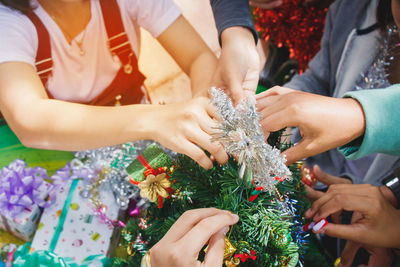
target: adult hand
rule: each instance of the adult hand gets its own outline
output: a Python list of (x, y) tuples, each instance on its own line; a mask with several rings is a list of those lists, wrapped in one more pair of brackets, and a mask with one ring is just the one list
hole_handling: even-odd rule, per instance
[(172, 104), (168, 105), (160, 105), (158, 109), (154, 112), (149, 114), (149, 123), (145, 126), (150, 128), (150, 136), (154, 136), (154, 139), (166, 147), (179, 153), (185, 154), (193, 159), (197, 162), (204, 168), (212, 168), (213, 164), (211, 160), (201, 148), (207, 150), (219, 163), (224, 164), (228, 161), (228, 157), (222, 145), (218, 142), (211, 142), (211, 134), (215, 131), (213, 128), (217, 127), (217, 122), (212, 119), (216, 117), (215, 109), (206, 97), (200, 97), (191, 100), (185, 103)]
[(280, 6), (284, 2), (281, 0), (250, 0), (249, 2), (251, 6), (266, 9), (272, 9)]
[(231, 27), (224, 30), (221, 35), (221, 39), (222, 45), (221, 54), (218, 61), (216, 71), (214, 75), (212, 84), (222, 89), (225, 89), (232, 99), (235, 105), (243, 98), (248, 95), (254, 95), (257, 87), (259, 75), (259, 57), (253, 35), (247, 28), (236, 26), (238, 27)]
[[(151, 250), (150, 255), (152, 267), (176, 267), (199, 266), (209, 267), (222, 266), (225, 246), (225, 236), (230, 226), (238, 222), (239, 218), (238, 216), (227, 211), (220, 210), (213, 208), (205, 208), (203, 209), (191, 210), (184, 213), (175, 223), (165, 235)], [(200, 250), (208, 243), (207, 253), (203, 262), (198, 261), (198, 257)]]
[(400, 247), (400, 230), (398, 226), (400, 222), (400, 211), (396, 210), (385, 198), (379, 188), (374, 186), (365, 184), (361, 185), (348, 185), (341, 184), (330, 186), (326, 194), (312, 204), (311, 208), (304, 215), (317, 221), (332, 214), (343, 210), (359, 212), (362, 216), (362, 218), (349, 225), (344, 225), (332, 223), (328, 224), (321, 230), (330, 236), (362, 243), (367, 245), (392, 248), (396, 248)]
[[(369, 257), (368, 265), (360, 265), (363, 266), (374, 267), (387, 266), (391, 266), (393, 259), (393, 254), (391, 249), (371, 246), (362, 244), (361, 243), (348, 240), (342, 252), (341, 257), (341, 264), (338, 266), (344, 267), (348, 267), (352, 266), (353, 261), (356, 254), (360, 248), (363, 248), (370, 254)], [(351, 224), (355, 223), (363, 218), (361, 213), (354, 212), (352, 217)]]
[(257, 102), (257, 107), (262, 116), (261, 124), (266, 136), (271, 132), (279, 130), (287, 127), (299, 127), (302, 136), (302, 140), (294, 146), (283, 152), (287, 159), (287, 164), (289, 165), (296, 161), (337, 147), (346, 144), (360, 136), (365, 132), (365, 119), (361, 105), (356, 100), (349, 98), (336, 98), (323, 96), (294, 90), (287, 88), (277, 86), (262, 93), (256, 96)]

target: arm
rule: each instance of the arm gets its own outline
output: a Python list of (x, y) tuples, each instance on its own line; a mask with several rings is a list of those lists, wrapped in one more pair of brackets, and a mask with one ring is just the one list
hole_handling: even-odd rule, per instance
[(353, 99), (359, 102), (364, 111), (366, 123), (365, 135), (360, 139), (339, 148), (339, 151), (343, 153), (348, 159), (357, 159), (372, 153), (377, 152), (385, 153), (395, 155), (400, 155), (400, 128), (397, 126), (400, 125), (400, 116), (398, 106), (400, 102), (400, 85), (394, 85), (388, 88), (376, 90), (366, 90), (346, 93), (344, 97)]
[(201, 95), (206, 96), (208, 92), (208, 88), (210, 87), (211, 78), (214, 73), (217, 61), (215, 56), (209, 47), (205, 43), (199, 35), (183, 16), (180, 16), (177, 20), (170, 25), (166, 30), (156, 38), (175, 60), (182, 69), (191, 78), (192, 96)]
[(215, 74), (213, 78), (213, 85), (227, 90), (233, 101), (236, 104), (246, 95), (255, 93), (257, 87), (259, 75), (259, 56), (256, 48), (256, 44), (258, 36), (253, 23), (248, 0), (211, 0), (210, 2), (212, 7), (222, 49)]
[(89, 149), (117, 144), (140, 139), (152, 139), (158, 141), (165, 146), (178, 152), (190, 156), (206, 168), (212, 167), (212, 162), (198, 146), (202, 147), (215, 155), (216, 159), (222, 163), (227, 161), (227, 157), (221, 145), (217, 143), (212, 143), (210, 134), (216, 123), (212, 120), (214, 112), (205, 98), (196, 99), (184, 104), (166, 105), (131, 105), (116, 107), (98, 107), (48, 99), (42, 84), (34, 69), (30, 64), (18, 62), (0, 63), (0, 103), (1, 111), (7, 121), (22, 143), (27, 146), (46, 149), (75, 150)]

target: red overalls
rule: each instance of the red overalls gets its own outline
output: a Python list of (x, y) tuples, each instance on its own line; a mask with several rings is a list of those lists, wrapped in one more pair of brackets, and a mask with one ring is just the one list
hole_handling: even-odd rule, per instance
[[(84, 103), (89, 105), (108, 106), (134, 104), (140, 103), (144, 96), (144, 94), (141, 89), (145, 76), (139, 71), (137, 59), (131, 46), (124, 28), (119, 7), (116, 0), (100, 0), (101, 7), (103, 18), (107, 33), (108, 39), (108, 45), (110, 53), (119, 57), (122, 65), (114, 79), (108, 87), (103, 90), (103, 92), (91, 101)], [(41, 21), (35, 13), (32, 11), (25, 14), (32, 22), (36, 28), (38, 36), (38, 48), (36, 58), (36, 66), (37, 72), (45, 88), (49, 98), (54, 98), (48, 90), (47, 85), (48, 78), (52, 73), (52, 69), (53, 63), (51, 55), (51, 51), (50, 38), (47, 30)]]

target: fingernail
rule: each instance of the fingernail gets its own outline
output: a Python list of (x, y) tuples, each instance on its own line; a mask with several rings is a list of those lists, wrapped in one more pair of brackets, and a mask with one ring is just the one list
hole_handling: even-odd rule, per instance
[(318, 232), (320, 232), (327, 226), (328, 222), (326, 219), (322, 219), (318, 221), (318, 223), (317, 221), (313, 227), (313, 231)]
[(305, 212), (305, 216), (308, 218), (310, 218), (312, 214), (311, 208), (309, 209)]
[(230, 214), (235, 221), (238, 221), (239, 220), (239, 216), (236, 214), (232, 213)]
[(229, 230), (229, 226), (227, 226), (222, 230), (222, 234), (225, 235), (226, 235)]

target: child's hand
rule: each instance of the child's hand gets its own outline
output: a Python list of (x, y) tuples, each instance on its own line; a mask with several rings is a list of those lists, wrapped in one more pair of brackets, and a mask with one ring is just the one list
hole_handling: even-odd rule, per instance
[[(229, 229), (229, 225), (233, 225), (239, 220), (238, 216), (227, 211), (210, 208), (205, 208), (187, 211), (179, 218), (165, 235), (151, 250), (150, 254), (151, 262), (151, 266), (156, 267), (160, 266), (165, 267), (174, 266), (172, 267), (195, 266), (212, 267), (222, 266), (225, 246), (225, 235)], [(198, 260), (199, 253), (207, 243), (209, 245), (203, 263)]]
[(159, 106), (156, 112), (150, 115), (149, 123), (152, 130), (150, 132), (154, 139), (166, 147), (179, 153), (185, 154), (193, 159), (206, 169), (212, 168), (213, 165), (211, 160), (201, 148), (207, 150), (219, 163), (224, 164), (228, 161), (228, 157), (222, 145), (218, 142), (211, 142), (211, 133), (216, 131), (214, 128), (218, 126), (217, 122), (213, 119), (215, 116), (215, 109), (210, 103), (209, 99), (203, 97), (199, 97), (183, 103)]
[(287, 165), (303, 158), (311, 156), (348, 143), (363, 134), (365, 130), (365, 120), (362, 107), (357, 101), (351, 98), (335, 98), (312, 94), (281, 87), (275, 87), (256, 96), (257, 102), (257, 107), (262, 116), (261, 124), (267, 137), (270, 132), (276, 131), (288, 127), (299, 127), (303, 139), (298, 144), (283, 152), (287, 157)]

